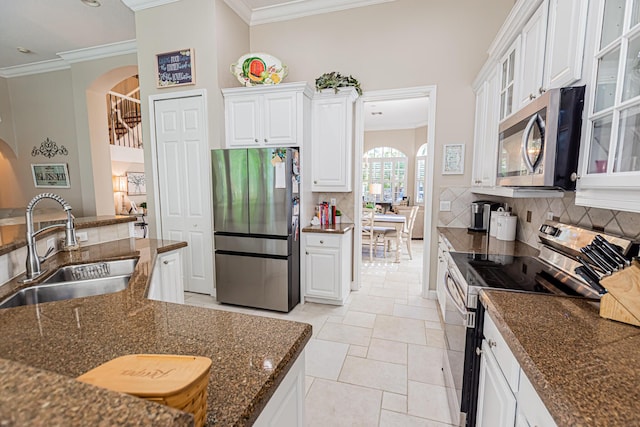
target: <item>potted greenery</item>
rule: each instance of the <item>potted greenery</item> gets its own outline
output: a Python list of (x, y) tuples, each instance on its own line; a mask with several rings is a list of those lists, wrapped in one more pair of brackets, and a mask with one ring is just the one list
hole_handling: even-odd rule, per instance
[(145, 202), (141, 202), (139, 206), (143, 209), (143, 214), (147, 215), (147, 203)]
[(316, 90), (319, 91), (330, 88), (335, 90), (335, 93), (338, 93), (339, 88), (346, 87), (354, 87), (359, 95), (362, 95), (362, 91), (360, 87), (358, 80), (351, 76), (344, 76), (337, 72), (331, 72), (329, 73), (325, 73), (318, 77), (315, 81)]
[(337, 224), (341, 224), (341, 217), (342, 215), (340, 210), (336, 210), (335, 217), (335, 223)]

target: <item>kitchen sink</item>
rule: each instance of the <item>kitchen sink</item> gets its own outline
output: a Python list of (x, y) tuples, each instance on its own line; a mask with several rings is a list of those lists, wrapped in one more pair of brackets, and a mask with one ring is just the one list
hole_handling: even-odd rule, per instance
[(138, 259), (128, 259), (63, 267), (58, 270), (41, 284), (32, 286), (18, 291), (0, 303), (0, 309), (56, 301), (120, 292), (128, 287), (130, 277), (134, 270)]

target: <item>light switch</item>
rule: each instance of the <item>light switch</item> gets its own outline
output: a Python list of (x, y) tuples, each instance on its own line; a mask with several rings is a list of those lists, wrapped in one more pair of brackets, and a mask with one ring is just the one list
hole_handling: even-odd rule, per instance
[(440, 211), (443, 212), (447, 212), (451, 211), (451, 201), (446, 201), (440, 201)]

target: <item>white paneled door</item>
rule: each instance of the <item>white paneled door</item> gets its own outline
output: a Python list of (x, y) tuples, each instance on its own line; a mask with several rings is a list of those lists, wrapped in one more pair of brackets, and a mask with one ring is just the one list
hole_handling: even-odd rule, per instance
[(206, 125), (205, 102), (203, 96), (177, 98), (154, 101), (159, 203), (161, 234), (163, 239), (188, 242), (184, 259), (185, 291), (213, 294), (213, 265), (212, 224), (210, 198), (211, 191), (209, 165), (209, 151)]

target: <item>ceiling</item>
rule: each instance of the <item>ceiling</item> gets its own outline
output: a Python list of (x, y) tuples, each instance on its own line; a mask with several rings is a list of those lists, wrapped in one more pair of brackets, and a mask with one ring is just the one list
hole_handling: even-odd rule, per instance
[[(58, 62), (84, 49), (133, 41), (136, 37), (134, 12), (120, 0), (100, 0), (101, 7), (89, 7), (80, 0), (3, 0), (0, 4), (0, 76), (19, 68), (45, 62)], [(271, 22), (385, 2), (394, 0), (223, 0), (250, 25)], [(365, 130), (413, 128), (426, 125), (428, 110), (428, 100), (424, 98), (405, 101), (385, 101), (365, 104)], [(129, 4), (143, 4), (148, 0), (124, 0)], [(28, 49), (27, 53), (18, 52), (18, 47)], [(372, 115), (371, 111), (383, 113)], [(155, 0), (148, 3), (159, 3)]]

